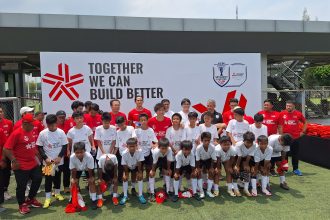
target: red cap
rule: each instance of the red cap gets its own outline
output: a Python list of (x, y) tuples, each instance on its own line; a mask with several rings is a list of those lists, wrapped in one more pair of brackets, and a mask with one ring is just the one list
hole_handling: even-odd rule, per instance
[(22, 122), (25, 123), (30, 123), (34, 121), (34, 118), (32, 114), (25, 114), (22, 118)]

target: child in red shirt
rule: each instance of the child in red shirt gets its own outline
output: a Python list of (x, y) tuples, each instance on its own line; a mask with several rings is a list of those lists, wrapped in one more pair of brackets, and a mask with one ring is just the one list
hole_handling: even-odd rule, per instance
[(161, 103), (157, 103), (154, 108), (154, 110), (157, 115), (157, 116), (150, 118), (147, 125), (153, 129), (158, 140), (165, 137), (166, 135), (166, 131), (170, 126), (171, 128), (172, 124), (171, 119), (164, 116), (165, 112), (164, 105)]

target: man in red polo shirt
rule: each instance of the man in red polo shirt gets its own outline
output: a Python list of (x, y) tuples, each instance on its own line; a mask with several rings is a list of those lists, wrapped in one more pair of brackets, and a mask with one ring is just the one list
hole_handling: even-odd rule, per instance
[(267, 99), (264, 101), (263, 110), (258, 112), (258, 113), (263, 115), (264, 118), (263, 123), (263, 124), (267, 126), (268, 134), (268, 136), (279, 133), (278, 132), (279, 118), (280, 113), (276, 111), (273, 110), (273, 101), (269, 99)]
[[(302, 172), (298, 169), (299, 159), (298, 157), (299, 153), (299, 145), (298, 138), (306, 133), (307, 126), (307, 122), (305, 118), (302, 113), (296, 110), (295, 109), (295, 105), (293, 101), (290, 100), (286, 101), (286, 110), (283, 110), (280, 114), (279, 129), (279, 133), (281, 134), (286, 133), (290, 134), (293, 138), (294, 140), (290, 147), (290, 152), (288, 154), (292, 156), (292, 160), (293, 172), (295, 175), (302, 176)], [(299, 127), (299, 123), (303, 123), (303, 129), (301, 132)]]
[[(258, 112), (258, 113), (263, 115), (264, 118), (263, 123), (266, 127), (267, 125), (268, 136), (279, 133), (278, 132), (279, 121), (279, 117), (280, 113), (276, 111), (273, 110), (273, 101), (269, 99), (267, 99), (264, 101), (263, 110)], [(275, 171), (275, 162), (273, 161), (271, 161), (271, 165), (270, 172), (272, 176), (277, 176), (277, 174)]]
[(135, 100), (136, 107), (129, 112), (128, 115), (128, 125), (130, 125), (134, 127), (139, 124), (139, 116), (142, 112), (143, 113), (147, 114), (150, 119), (152, 116), (150, 110), (147, 109), (143, 107), (143, 105), (144, 101), (142, 96), (137, 96), (136, 95)]
[(163, 104), (161, 103), (157, 103), (154, 108), (154, 110), (157, 115), (154, 117), (150, 118), (148, 122), (148, 126), (152, 128), (158, 140), (165, 137), (166, 135), (166, 131), (169, 127), (173, 126), (172, 125), (171, 119), (164, 116), (165, 112), (165, 109)]
[[(35, 145), (36, 140), (33, 131), (34, 126), (33, 123), (34, 119), (32, 114), (25, 114), (22, 118), (22, 126), (18, 128), (11, 134), (6, 142), (5, 146), (3, 151), (5, 156), (11, 160), (11, 166), (14, 171), (17, 186), (16, 189), (16, 196), (19, 206), (19, 212), (22, 214), (26, 214), (30, 212), (30, 207), (40, 207), (43, 205), (35, 199), (42, 180), (42, 174), (36, 158), (37, 152), (36, 143)], [(32, 181), (31, 186), (28, 197), (25, 199), (25, 192), (27, 184), (30, 179)]]
[[(8, 190), (8, 187), (10, 183), (11, 170), (10, 165), (10, 161), (7, 159), (4, 160), (8, 163), (7, 164), (3, 170), (3, 175), (4, 193), (4, 199), (7, 200), (11, 199), (13, 197), (9, 194)], [(0, 129), (2, 129), (4, 134), (7, 139), (12, 132), (13, 130), (13, 125), (12, 121), (5, 118), (4, 116), (4, 112), (1, 106), (0, 107)]]
[(111, 113), (111, 119), (110, 124), (116, 126), (116, 118), (120, 116), (124, 117), (125, 121), (127, 121), (127, 119), (126, 115), (122, 112), (120, 112), (120, 106), (121, 104), (119, 100), (117, 99), (113, 99), (115, 100), (111, 100), (110, 103), (111, 110), (110, 115)]
[[(44, 127), (41, 123), (41, 122), (37, 120), (33, 120), (32, 125), (33, 123), (33, 132), (32, 130), (35, 139), (37, 139), (39, 135), (39, 134), (44, 128)], [(22, 117), (27, 114), (32, 114), (33, 116), (34, 109), (30, 107), (26, 106), (20, 109), (20, 114)], [(22, 127), (22, 118), (15, 123), (13, 130), (15, 130)]]
[(7, 162), (3, 156), (2, 154), (3, 148), (4, 145), (7, 138), (5, 134), (3, 129), (1, 127), (0, 129), (0, 213), (6, 210), (6, 209), (2, 207), (2, 205), (5, 199), (4, 196), (5, 188), (4, 190), (5, 178), (5, 169), (7, 166)]
[[(77, 100), (73, 102), (72, 101), (71, 108), (73, 112), (79, 112), (77, 111), (83, 112), (84, 108), (84, 103), (80, 101)], [(65, 121), (64, 128), (64, 132), (67, 133), (70, 129), (76, 125), (72, 117), (70, 117)], [(87, 113), (85, 113), (83, 117), (84, 117), (84, 124), (87, 125), (91, 119), (90, 120), (90, 115)]]
[[(222, 116), (223, 117), (223, 121), (227, 126), (229, 122), (229, 121), (233, 119), (234, 119), (234, 115), (233, 111), (237, 106), (238, 108), (238, 99), (234, 98), (232, 98), (231, 100), (230, 98), (229, 105), (231, 110), (224, 112)], [(244, 120), (246, 120), (249, 124), (253, 124), (254, 123), (254, 119), (250, 116), (244, 115)]]

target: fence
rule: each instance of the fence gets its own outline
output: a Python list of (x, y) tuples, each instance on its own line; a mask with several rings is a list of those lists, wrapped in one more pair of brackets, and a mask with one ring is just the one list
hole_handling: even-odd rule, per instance
[(285, 102), (288, 100), (293, 100), (296, 104), (296, 109), (303, 112), (306, 118), (330, 118), (330, 90), (324, 90), (326, 89), (318, 90), (280, 90), (270, 89), (265, 91), (267, 98), (273, 100), (274, 104), (274, 110), (280, 111), (285, 109)]
[(41, 99), (37, 98), (21, 97), (3, 97), (1, 98), (0, 99), (0, 105), (4, 112), (6, 118), (16, 122), (20, 117), (19, 111), (22, 106), (27, 106), (31, 107), (35, 109), (35, 111), (41, 111), (42, 109), (42, 104)]

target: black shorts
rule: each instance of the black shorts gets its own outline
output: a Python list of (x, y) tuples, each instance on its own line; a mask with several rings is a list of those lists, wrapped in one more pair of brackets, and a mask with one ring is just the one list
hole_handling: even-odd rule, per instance
[(139, 172), (138, 171), (138, 167), (137, 166), (133, 169), (128, 168), (128, 172), (133, 173)]
[(278, 157), (272, 157), (271, 160), (272, 163), (281, 162), (282, 161), (282, 157), (280, 156)]
[[(76, 177), (78, 180), (81, 176), (83, 171), (77, 171), (76, 176)], [(88, 180), (89, 176), (89, 172), (87, 171), (85, 171), (86, 177)]]
[(212, 164), (212, 158), (206, 160), (202, 160), (198, 161), (201, 162), (199, 164), (199, 168), (203, 168), (210, 169)]
[(166, 169), (167, 171), (167, 169), (171, 169), (172, 173), (172, 177), (173, 176), (175, 167), (175, 165), (174, 161), (172, 162), (171, 163), (169, 168), (168, 168), (167, 157), (162, 157), (164, 158), (159, 158), (157, 162), (156, 168), (160, 168), (161, 170)]
[[(251, 156), (250, 158), (249, 165), (250, 167), (255, 166), (254, 157)], [(240, 165), (241, 169), (243, 169), (243, 162), (247, 160), (245, 159), (248, 157), (244, 157), (244, 159), (242, 156), (241, 160), (241, 164)]]
[(189, 165), (185, 165), (187, 166), (181, 166), (179, 169), (179, 170), (180, 175), (187, 174), (185, 175), (190, 175), (192, 172), (192, 167)]
[(153, 158), (151, 152), (148, 156), (144, 157), (144, 161), (141, 162), (143, 166), (147, 166), (151, 167), (153, 163)]
[(104, 173), (103, 171), (102, 176), (103, 180), (107, 182), (111, 181), (111, 179), (112, 181), (114, 177), (114, 173), (108, 174), (109, 173)]

